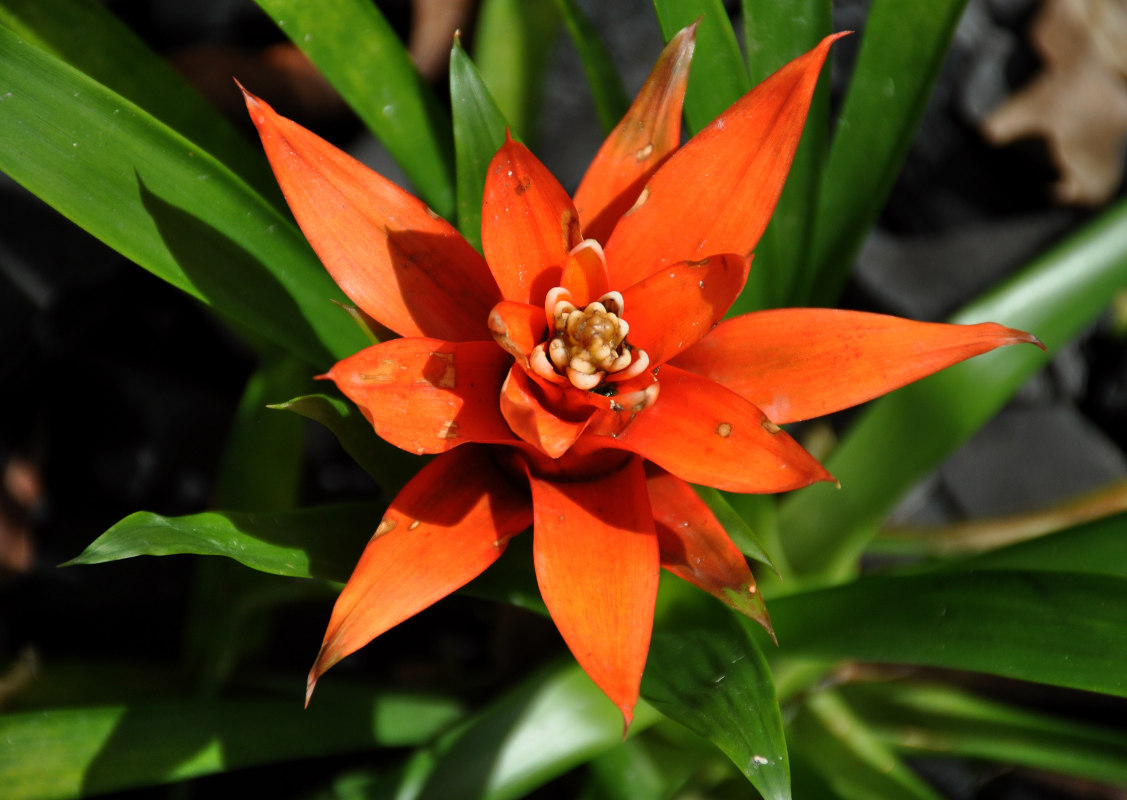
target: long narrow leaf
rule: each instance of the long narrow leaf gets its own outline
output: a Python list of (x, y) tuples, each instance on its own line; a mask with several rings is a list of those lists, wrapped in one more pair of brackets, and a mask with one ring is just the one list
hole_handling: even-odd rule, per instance
[(830, 690), (816, 693), (805, 701), (789, 727), (796, 754), (801, 753), (803, 758), (840, 797), (853, 800), (940, 800), (940, 796), (904, 764), (888, 746), (879, 740), (839, 697)]
[[(843, 488), (816, 486), (790, 496), (781, 507), (780, 522), (791, 563), (802, 572), (833, 578), (851, 573), (858, 556), (896, 500), (991, 417), (1028, 377), (1045, 363), (1047, 356), (1031, 346), (1008, 348), (965, 362), (878, 400), (855, 422), (826, 463)], [(1035, 333), (1053, 352), (1074, 337), (1105, 308), (1116, 288), (1127, 284), (1127, 202), (1123, 202), (1038, 259), (1011, 280), (959, 312), (952, 321), (965, 323), (992, 320)]]
[(255, 0), (277, 25), (312, 61), (383, 144), (413, 182), (418, 193), (438, 214), (450, 220), (454, 212), (454, 166), (449, 119), (429, 86), (423, 81), (401, 41), (375, 5), (367, 0), (336, 0), (330, 3), (312, 3), (299, 0)]
[(573, 44), (580, 58), (600, 123), (604, 133), (610, 132), (626, 112), (629, 102), (622, 80), (599, 33), (574, 0), (555, 0), (557, 6)]
[(502, 146), (508, 124), (473, 63), (456, 40), (451, 52), (450, 79), (456, 157), (458, 228), (464, 237), (480, 251), (481, 245), (481, 213), (487, 167), (494, 155)]
[(845, 586), (777, 598), (769, 605), (782, 656), (826, 660), (848, 659), (915, 664), (978, 671), (1001, 676), (1127, 697), (1127, 677), (1121, 667), (1127, 658), (1127, 581), (1124, 577), (1064, 572), (982, 571), (864, 579)]
[(841, 693), (883, 742), (912, 754), (927, 753), (997, 761), (1043, 771), (1050, 771), (1127, 787), (1127, 735), (1119, 731), (1073, 721), (980, 698), (957, 689), (940, 685), (888, 683), (843, 687)]
[(856, 251), (881, 211), (903, 163), (966, 0), (931, 0), (919, 3), (905, 3), (898, 0), (875, 0), (870, 8), (859, 55), (836, 127), (828, 160), (822, 178), (809, 277), (811, 281), (797, 296), (812, 298), (815, 304), (834, 303), (849, 274)]
[(176, 71), (108, 11), (104, 5), (93, 0), (1, 0), (0, 5), (0, 25), (10, 28), (28, 42), (66, 62), (82, 73), (135, 104), (211, 154), (249, 183), (268, 200), (281, 208), (284, 202), (266, 162), (249, 142)]
[(483, 80), (504, 116), (512, 125), (514, 134), (529, 142), (535, 139), (535, 127), (544, 94), (543, 82), (560, 22), (559, 13), (553, 0), (484, 0), (479, 13), (474, 42), (474, 59)]
[(0, 28), (0, 92), (4, 109), (0, 117), (0, 168), (56, 209), (141, 266), (309, 362), (324, 365), (363, 347), (363, 337), (329, 299), (342, 297), (294, 226), (273, 206), (207, 153), (125, 99), (54, 57), (30, 45), (5, 28)]
[(356, 751), (376, 746), (416, 746), (446, 728), (460, 716), (459, 704), (446, 699), (325, 690), (308, 710), (302, 710), (300, 700), (187, 701), (38, 711), (0, 715), (0, 780), (6, 800), (59, 800), (166, 783), (239, 768)]

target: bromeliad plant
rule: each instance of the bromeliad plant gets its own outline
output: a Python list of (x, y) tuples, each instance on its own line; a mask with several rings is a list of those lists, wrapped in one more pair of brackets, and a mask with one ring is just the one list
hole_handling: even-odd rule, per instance
[[(0, 169), (134, 261), (211, 306), (262, 353), (262, 366), (248, 384), (215, 495), (222, 510), (175, 518), (140, 512), (120, 521), (74, 561), (81, 563), (172, 553), (216, 554), (320, 588), (343, 581), (307, 690), (337, 661), (456, 589), (548, 613), (577, 661), (551, 663), (467, 713), (466, 692), (433, 685), (427, 695), (328, 678), (304, 713), (292, 693), (300, 675), (277, 680), (239, 662), (259, 628), (291, 594), (206, 575), (196, 594), (235, 600), (196, 612), (198, 628), (211, 634), (196, 691), (105, 703), (92, 688), (74, 706), (26, 703), (0, 718), (0, 785), (14, 799), (77, 797), (263, 764), (380, 748), (378, 766), (324, 777), (322, 797), (518, 797), (581, 765), (589, 796), (663, 798), (685, 793), (790, 798), (792, 777), (804, 796), (937, 799), (902, 758), (917, 752), (991, 759), (1127, 786), (1127, 739), (1120, 733), (990, 701), (938, 680), (866, 665), (872, 661), (974, 671), (1122, 697), (1127, 644), (1127, 579), (1122, 516), (976, 557), (928, 562), (926, 546), (909, 549), (910, 565), (863, 577), (858, 566), (894, 502), (987, 419), (1046, 359), (1034, 346), (985, 355), (1000, 345), (1041, 340), (1054, 351), (1088, 325), (1127, 278), (1127, 207), (1122, 204), (943, 325), (831, 308), (890, 189), (964, 0), (908, 4), (875, 0), (832, 140), (821, 68), (832, 43), (829, 2), (743, 3), (746, 65), (719, 0), (655, 0), (668, 47), (630, 107), (597, 33), (571, 0), (484, 0), (475, 33), (480, 74), (458, 43), (451, 52), (451, 115), (421, 81), (391, 29), (368, 0), (257, 0), (360, 114), (413, 181), (418, 199), (246, 94), (270, 166), (98, 4), (84, 0), (0, 0)], [(572, 198), (526, 146), (547, 42), (562, 19), (580, 55), (608, 136)], [(307, 391), (307, 376), (325, 372), (344, 396), (305, 394), (280, 405), (325, 423), (392, 497), (390, 505), (298, 508), (299, 417), (263, 407)], [(822, 465), (781, 427), (885, 395), (857, 417)], [(349, 298), (364, 329), (396, 333), (373, 345), (330, 300)], [(531, 538), (531, 565), (501, 554)], [(83, 676), (102, 674), (93, 657), (75, 667)], [(759, 579), (746, 558), (774, 566)], [(679, 148), (682, 119), (694, 135)]]
[(928, 324), (863, 313), (816, 309), (762, 311), (720, 322), (746, 284), (753, 253), (783, 188), (824, 59), (836, 35), (777, 71), (678, 150), (681, 108), (695, 42), (695, 24), (674, 35), (636, 100), (602, 147), (576, 192), (575, 202), (529, 150), (509, 137), (486, 169), (480, 256), (451, 225), (406, 192), (247, 93), (247, 106), (295, 218), (334, 279), (368, 316), (400, 336), (340, 361), (327, 374), (385, 440), (411, 453), (440, 454), (395, 497), (337, 602), (308, 684), (308, 694), (326, 669), (382, 633), (474, 579), (500, 556), (510, 538), (532, 525), (536, 578), (547, 609), (576, 660), (631, 723), (648, 651), (661, 565), (771, 628), (750, 568), (690, 483), (741, 493), (780, 493), (834, 478), (779, 426), (846, 408), (1000, 345), (1038, 341), (1031, 335), (990, 323), (968, 326)]

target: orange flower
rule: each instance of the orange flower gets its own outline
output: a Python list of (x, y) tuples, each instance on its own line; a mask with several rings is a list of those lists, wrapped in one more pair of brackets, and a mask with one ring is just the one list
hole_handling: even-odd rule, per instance
[(660, 565), (769, 626), (748, 565), (690, 482), (736, 492), (775, 493), (833, 478), (779, 426), (854, 405), (998, 345), (1036, 341), (1028, 334), (991, 324), (960, 326), (920, 323), (872, 314), (820, 309), (770, 310), (720, 322), (746, 281), (754, 248), (770, 217), (792, 160), (831, 37), (769, 77), (678, 150), (680, 113), (693, 47), (692, 27), (672, 39), (627, 115), (604, 143), (573, 199), (526, 148), (508, 138), (488, 167), (482, 218), (483, 258), (447, 223), (406, 192), (247, 94), (247, 104), (278, 180), (298, 223), (335, 280), (363, 311), (402, 337), (372, 346), (336, 364), (326, 375), (360, 408), (380, 436), (408, 452), (439, 454), (395, 497), (335, 606), (307, 688), (338, 660), (472, 580), (499, 557), (509, 538), (532, 526), (535, 571), (545, 605), (578, 662), (630, 723), (649, 646)]

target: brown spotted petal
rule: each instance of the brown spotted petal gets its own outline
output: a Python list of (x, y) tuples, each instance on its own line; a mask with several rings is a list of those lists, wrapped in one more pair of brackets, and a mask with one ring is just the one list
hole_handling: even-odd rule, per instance
[(393, 340), (370, 347), (337, 363), (325, 376), (333, 380), (341, 391), (360, 408), (379, 436), (398, 447), (418, 454), (443, 452), (464, 443), (510, 443), (516, 440), (498, 408), (498, 393), (512, 359), (492, 341), (451, 343), (433, 339), (411, 338)]
[(801, 488), (818, 481), (833, 481), (832, 476), (807, 452), (752, 404), (733, 392), (712, 381), (666, 364), (659, 371), (660, 392), (655, 404), (640, 414), (618, 436), (605, 438), (606, 445), (632, 451), (688, 482), (711, 486), (722, 490), (746, 493), (777, 493)]

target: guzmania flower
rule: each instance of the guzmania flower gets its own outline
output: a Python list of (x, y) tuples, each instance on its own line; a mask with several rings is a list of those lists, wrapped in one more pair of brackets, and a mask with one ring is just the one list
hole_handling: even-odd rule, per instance
[(780, 426), (852, 406), (999, 345), (1037, 341), (1028, 334), (990, 323), (967, 326), (923, 323), (867, 313), (821, 309), (773, 309), (721, 321), (747, 280), (754, 248), (769, 220), (790, 166), (832, 35), (757, 86), (679, 149), (680, 114), (694, 43), (694, 26), (673, 37), (628, 113), (602, 146), (572, 199), (529, 150), (509, 137), (488, 166), (482, 213), (482, 255), (422, 202), (247, 93), (247, 104), (274, 172), (298, 223), (333, 278), (360, 309), (398, 335), (343, 360), (326, 373), (386, 441), (415, 454), (438, 454), (396, 495), (337, 601), (308, 683), (309, 693), (324, 671), (384, 632), (471, 581), (500, 556), (510, 538), (532, 526), (535, 573), (546, 608), (578, 662), (630, 723), (648, 653), (660, 566), (769, 626), (746, 560), (690, 483), (743, 493), (780, 493), (834, 478)]

